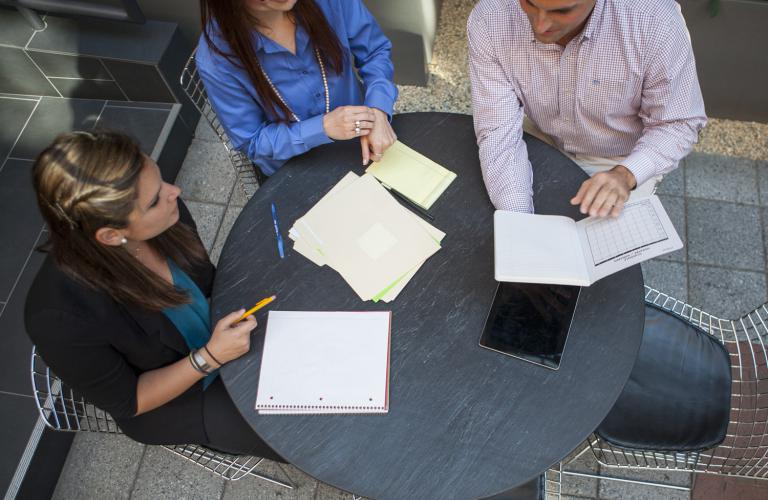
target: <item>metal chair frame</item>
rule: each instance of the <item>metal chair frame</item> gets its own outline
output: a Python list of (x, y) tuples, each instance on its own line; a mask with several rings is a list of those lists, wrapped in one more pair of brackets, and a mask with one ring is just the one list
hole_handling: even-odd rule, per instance
[[(123, 434), (112, 417), (106, 412), (89, 403), (68, 386), (49, 369), (33, 346), (31, 360), (31, 380), (36, 403), (40, 416), (47, 427), (54, 430), (73, 432), (97, 432), (111, 434)], [(290, 489), (294, 488), (289, 476), (278, 462), (284, 475), (289, 479), (285, 482), (260, 474), (254, 470), (265, 460), (259, 457), (227, 454), (212, 450), (200, 445), (187, 444), (185, 445), (162, 445), (166, 450), (205, 469), (226, 480), (237, 480), (250, 476)]]
[[(610, 470), (660, 470), (716, 474), (768, 480), (768, 350), (765, 345), (768, 340), (768, 302), (738, 319), (725, 319), (717, 317), (650, 287), (645, 286), (645, 302), (661, 308), (705, 332), (724, 345), (730, 356), (732, 377), (731, 410), (725, 440), (713, 449), (691, 452), (683, 452), (627, 449), (612, 445), (593, 433), (573, 460), (587, 451), (591, 451), (599, 463)], [(683, 490), (691, 490), (687, 487), (562, 470), (562, 474), (620, 481)]]
[(198, 72), (195, 59), (195, 49), (188, 59), (182, 71), (180, 78), (181, 87), (194, 106), (210, 126), (226, 150), (231, 163), (237, 176), (237, 181), (248, 200), (267, 178), (255, 164), (243, 153), (234, 147), (210, 103), (203, 83)]

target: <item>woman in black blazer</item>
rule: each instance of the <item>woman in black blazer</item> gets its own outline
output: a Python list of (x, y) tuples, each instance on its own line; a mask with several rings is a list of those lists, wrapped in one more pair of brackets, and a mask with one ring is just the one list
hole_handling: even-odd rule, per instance
[(257, 325), (253, 318), (235, 323), (244, 310), (232, 312), (211, 329), (207, 302), (215, 271), (197, 234), (191, 216), (179, 199), (180, 189), (162, 181), (157, 164), (141, 153), (133, 140), (114, 132), (75, 132), (60, 136), (38, 157), (33, 171), (38, 203), (49, 228), (48, 255), (27, 296), (25, 319), (28, 334), (49, 367), (87, 400), (111, 414), (126, 435), (145, 444), (202, 444), (225, 452), (249, 454), (283, 461), (254, 433), (230, 399), (216, 370), (219, 366), (248, 352), (251, 330)]

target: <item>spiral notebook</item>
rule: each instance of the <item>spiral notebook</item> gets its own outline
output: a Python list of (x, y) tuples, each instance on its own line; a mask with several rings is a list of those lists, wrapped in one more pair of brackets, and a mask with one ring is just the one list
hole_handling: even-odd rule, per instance
[(389, 363), (391, 312), (333, 312), (269, 311), (255, 408), (262, 414), (300, 414), (387, 413), (389, 400)]

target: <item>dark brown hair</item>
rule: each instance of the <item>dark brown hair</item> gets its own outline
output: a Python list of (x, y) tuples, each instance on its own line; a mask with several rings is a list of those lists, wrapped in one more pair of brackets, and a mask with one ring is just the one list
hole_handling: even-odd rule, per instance
[[(233, 64), (244, 69), (257, 92), (265, 111), (277, 121), (290, 121), (291, 111), (279, 98), (263, 74), (254, 49), (252, 35), (255, 21), (252, 16), (246, 14), (245, 0), (200, 0), (202, 19), (202, 32), (210, 49), (226, 58)], [(344, 52), (337, 36), (331, 27), (322, 11), (313, 0), (298, 0), (290, 12), (295, 22), (307, 31), (310, 41), (319, 52), (324, 65), (338, 74), (342, 73), (344, 61)], [(225, 52), (213, 42), (213, 33), (208, 31), (214, 29), (212, 21), (217, 24), (219, 34), (226, 42), (232, 52)]]
[[(123, 246), (109, 246), (96, 241), (95, 232), (102, 227), (127, 228), (129, 215), (136, 206), (139, 175), (147, 159), (133, 140), (121, 133), (106, 131), (65, 133), (59, 136), (39, 155), (33, 168), (33, 178), (38, 204), (50, 232), (49, 241), (40, 248), (49, 251), (60, 269), (72, 278), (92, 288), (106, 293), (119, 303), (137, 305), (149, 310), (156, 311), (190, 302), (189, 297), (142, 264)], [(194, 265), (207, 261), (205, 250), (195, 232), (186, 224), (180, 222), (147, 242), (162, 256), (173, 259), (180, 268), (190, 273)]]

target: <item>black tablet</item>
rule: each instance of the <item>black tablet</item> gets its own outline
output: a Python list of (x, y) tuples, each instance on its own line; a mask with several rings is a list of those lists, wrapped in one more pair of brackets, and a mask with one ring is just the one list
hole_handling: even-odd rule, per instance
[(562, 357), (571, 323), (579, 297), (580, 287), (574, 286), (509, 283), (504, 282), (499, 285), (480, 339), (480, 346), (511, 356), (552, 369), (558, 369)]

